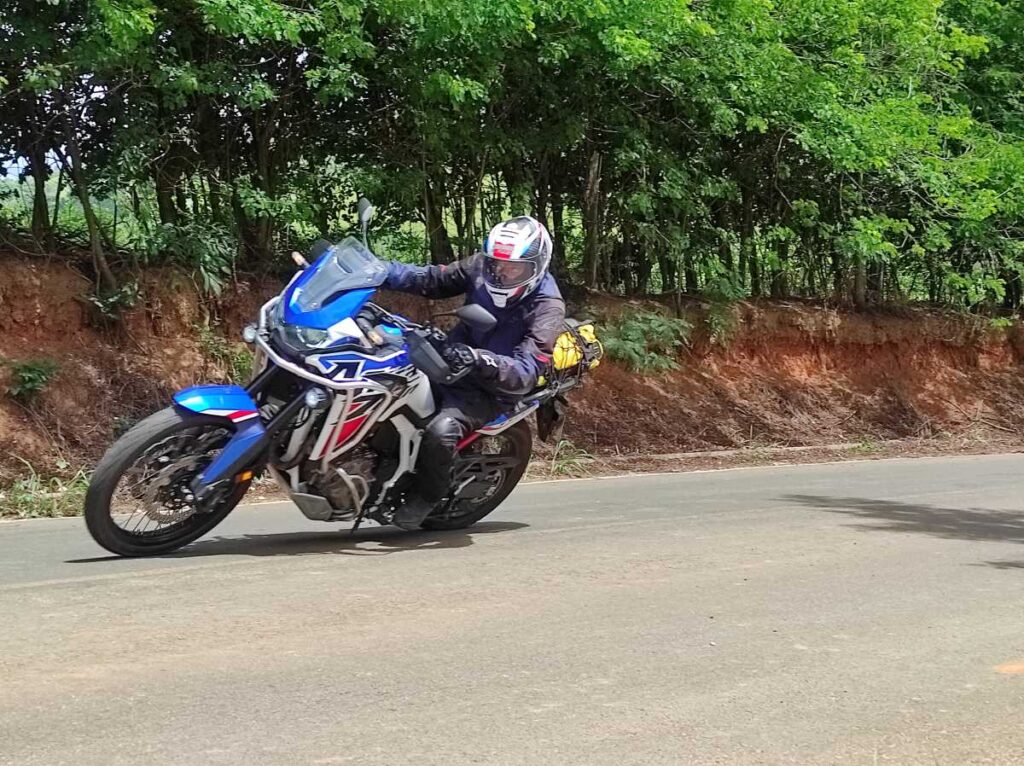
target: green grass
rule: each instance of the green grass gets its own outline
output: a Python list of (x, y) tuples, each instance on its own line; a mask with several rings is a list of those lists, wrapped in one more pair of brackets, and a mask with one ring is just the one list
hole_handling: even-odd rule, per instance
[(19, 458), (29, 471), (27, 475), (16, 480), (7, 487), (0, 489), (0, 516), (12, 516), (18, 518), (34, 518), (76, 516), (81, 514), (88, 485), (88, 477), (84, 470), (80, 470), (68, 478), (53, 476), (45, 477), (41, 475), (26, 461)]
[(551, 475), (556, 476), (578, 475), (586, 472), (586, 465), (593, 460), (593, 456), (584, 449), (576, 447), (572, 441), (564, 439), (558, 442), (551, 460), (549, 471)]

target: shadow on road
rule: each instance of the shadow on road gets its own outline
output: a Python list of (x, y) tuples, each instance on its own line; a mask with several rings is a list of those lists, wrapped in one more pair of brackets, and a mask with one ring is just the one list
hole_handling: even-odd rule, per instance
[[(340, 532), (308, 532), (257, 534), (202, 539), (179, 551), (154, 558), (182, 558), (230, 555), (259, 556), (292, 556), (316, 554), (337, 554), (375, 556), (410, 551), (421, 551), (462, 548), (473, 544), (473, 538), (480, 535), (512, 531), (527, 528), (528, 524), (516, 522), (481, 522), (467, 529), (441, 532), (405, 532), (396, 528), (375, 528), (363, 530), (351, 536), (347, 530)], [(77, 559), (66, 562), (82, 564), (114, 560), (116, 555), (84, 559)]]
[[(907, 532), (924, 534), (947, 539), (1018, 543), (1024, 543), (1024, 512), (971, 508), (952, 508), (884, 500), (850, 497), (836, 497), (805, 495), (786, 495), (783, 500), (850, 516), (874, 523), (852, 525), (857, 528), (872, 531)], [(1024, 568), (1024, 562), (988, 562), (1001, 568)]]

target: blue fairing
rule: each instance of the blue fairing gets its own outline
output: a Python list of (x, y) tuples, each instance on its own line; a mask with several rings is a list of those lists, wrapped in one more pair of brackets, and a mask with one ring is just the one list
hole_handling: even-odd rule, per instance
[(325, 330), (348, 318), (355, 316), (387, 277), (388, 268), (362, 244), (353, 238), (347, 238), (329, 249), (307, 268), (285, 289), (282, 300), (282, 319), (286, 324), (316, 329)]
[(187, 388), (175, 394), (173, 398), (175, 404), (184, 409), (195, 413), (221, 415), (227, 417), (227, 413), (236, 413), (236, 419), (243, 417), (242, 413), (255, 413), (259, 409), (252, 398), (242, 387), (235, 385), (206, 385)]
[(360, 289), (343, 293), (319, 310), (303, 313), (296, 305), (296, 296), (295, 289), (300, 287), (301, 277), (285, 291), (283, 318), (286, 323), (306, 327), (325, 330), (342, 321), (357, 314), (373, 295), (375, 289)]
[(264, 438), (265, 431), (263, 424), (260, 419), (256, 418), (242, 424), (224, 448), (203, 472), (198, 479), (199, 486), (206, 486), (230, 477), (226, 472), (231, 467), (235, 460), (248, 450), (251, 446)]

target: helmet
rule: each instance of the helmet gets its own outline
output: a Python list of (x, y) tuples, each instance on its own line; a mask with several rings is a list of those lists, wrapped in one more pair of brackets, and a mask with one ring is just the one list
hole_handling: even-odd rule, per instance
[(521, 216), (500, 223), (491, 230), (484, 244), (484, 278), (485, 286), (496, 307), (502, 308), (532, 293), (538, 286), (548, 272), (553, 250), (551, 237), (543, 224), (530, 216)]

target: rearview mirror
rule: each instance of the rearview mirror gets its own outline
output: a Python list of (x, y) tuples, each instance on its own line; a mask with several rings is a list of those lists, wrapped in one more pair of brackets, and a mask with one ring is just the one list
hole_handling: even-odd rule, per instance
[(497, 325), (497, 320), (488, 310), (477, 304), (467, 304), (453, 312), (455, 316), (475, 330), (483, 332), (487, 332), (493, 329)]
[(370, 201), (364, 197), (361, 197), (357, 203), (358, 217), (360, 222), (364, 227), (369, 223), (373, 216), (375, 211), (374, 207)]

